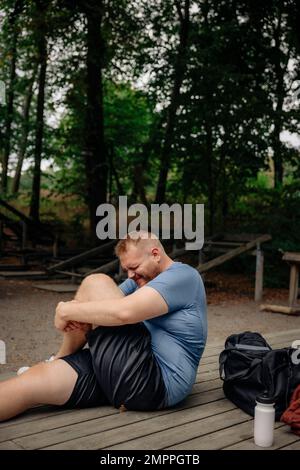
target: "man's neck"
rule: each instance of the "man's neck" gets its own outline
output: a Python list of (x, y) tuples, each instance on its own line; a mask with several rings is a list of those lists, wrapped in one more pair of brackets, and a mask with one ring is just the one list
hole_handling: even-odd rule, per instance
[(161, 265), (160, 266), (160, 272), (162, 272), (169, 268), (174, 262), (170, 257), (166, 256), (164, 260), (163, 258)]

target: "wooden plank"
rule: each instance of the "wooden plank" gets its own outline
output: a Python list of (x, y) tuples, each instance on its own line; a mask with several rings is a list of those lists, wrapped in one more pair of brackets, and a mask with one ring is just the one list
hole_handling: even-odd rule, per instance
[(20, 219), (20, 221), (16, 221), (8, 217), (1, 213), (0, 216), (8, 226), (15, 232), (18, 237), (21, 237), (22, 243), (22, 247), (24, 248), (26, 241), (28, 230), (30, 227), (30, 238), (38, 239), (46, 236), (48, 239), (52, 241), (54, 237), (50, 232), (51, 228), (49, 224), (45, 224), (41, 222), (37, 222), (20, 211), (0, 198), (0, 205)]
[[(202, 365), (214, 364), (217, 363), (219, 355), (214, 355), (216, 356), (210, 356), (206, 357), (202, 356), (200, 363)], [(222, 349), (223, 348), (220, 348), (220, 352)]]
[[(57, 407), (49, 405), (42, 405), (31, 409), (25, 412), (25, 413), (7, 421), (0, 423), (0, 429), (9, 427), (16, 424), (19, 425), (50, 417), (53, 417), (64, 414), (68, 414), (77, 415), (76, 419), (78, 420), (78, 410), (67, 410)], [(191, 395), (213, 390), (220, 389), (221, 383), (219, 377), (218, 379), (205, 382), (195, 383), (192, 390)], [(81, 410), (81, 414), (83, 414), (83, 420), (87, 417), (87, 419), (92, 419), (94, 415), (92, 409), (88, 409), (86, 414), (87, 416), (85, 416), (84, 410)], [(3, 375), (3, 378), (9, 378), (16, 375), (14, 373), (0, 374), (0, 381)], [(95, 416), (98, 417), (99, 415), (99, 409), (95, 407)], [(112, 407), (111, 412), (116, 414), (119, 412)], [(36, 423), (32, 423), (33, 427)]]
[(219, 370), (216, 370), (216, 371), (205, 373), (197, 373), (196, 378), (196, 383), (203, 383), (209, 381), (215, 380), (217, 379), (221, 380), (219, 376)]
[(109, 406), (102, 407), (99, 407), (75, 410), (71, 413), (64, 413), (51, 415), (43, 419), (23, 422), (13, 424), (0, 429), (0, 442), (1, 442), (25, 436), (31, 436), (32, 434), (41, 433), (47, 430), (56, 430), (68, 426), (79, 424), (86, 428), (86, 422), (94, 419), (99, 422), (99, 419), (108, 417), (109, 421), (113, 419), (112, 416), (120, 414), (118, 410)]
[(260, 306), (260, 310), (263, 311), (269, 311), (277, 313), (287, 314), (290, 315), (300, 313), (300, 306), (298, 307), (287, 306), (281, 305), (267, 304), (263, 304)]
[[(246, 439), (241, 442), (232, 445), (227, 447), (226, 450), (257, 450), (266, 451), (275, 450), (286, 445), (293, 443), (297, 440), (297, 436), (290, 431), (289, 427), (281, 423), (276, 423), (274, 433), (274, 442), (272, 446), (267, 448), (260, 447), (255, 445), (253, 437), (253, 428), (252, 430), (252, 434), (248, 436), (248, 439)], [(300, 441), (300, 437), (298, 437), (298, 441)]]
[(258, 244), (257, 248), (256, 253), (256, 263), (255, 284), (255, 295), (254, 299), (257, 303), (258, 302), (262, 300), (263, 292), (263, 281), (264, 261), (264, 255)]
[(285, 261), (297, 262), (300, 263), (300, 253), (298, 252), (285, 252), (282, 258)]
[(73, 284), (52, 284), (48, 283), (50, 284), (33, 284), (32, 287), (53, 292), (76, 292), (78, 288), (79, 287)]
[(56, 271), (58, 269), (60, 270), (66, 268), (66, 267), (75, 266), (90, 258), (92, 258), (113, 248), (117, 242), (117, 240), (113, 240), (100, 246), (94, 248), (90, 250), (84, 252), (78, 255), (72, 257), (64, 261), (58, 263), (46, 269), (50, 272)]
[(208, 416), (213, 416), (217, 413), (222, 413), (235, 407), (227, 400), (220, 400), (219, 402), (215, 402), (187, 409), (174, 411), (169, 414), (164, 413), (157, 416), (152, 415), (146, 422), (141, 420), (133, 422), (124, 422), (121, 429), (117, 426), (110, 426), (110, 428), (103, 430), (99, 433), (99, 427), (96, 433), (92, 433), (88, 436), (56, 445), (50, 447), (53, 449), (103, 449), (121, 442), (125, 442), (129, 445), (128, 440), (143, 438), (146, 434), (157, 433), (165, 429), (167, 436), (172, 426), (176, 428), (182, 424), (191, 423), (197, 419), (202, 419)]
[(207, 364), (202, 363), (202, 361), (200, 361), (200, 362), (197, 373), (200, 374), (209, 373), (215, 371), (218, 367), (218, 356), (214, 361), (214, 362)]
[(0, 205), (4, 207), (7, 210), (17, 216), (22, 220), (26, 222), (35, 226), (40, 226), (40, 224), (35, 222), (34, 220), (30, 218), (20, 211), (16, 209), (16, 208), (9, 204), (7, 202), (0, 198)]
[[(27, 421), (27, 430), (24, 422), (20, 423), (17, 430), (18, 421), (17, 417), (13, 426), (6, 426), (2, 431), (6, 433), (9, 427), (11, 435), (6, 437), (4, 442), (12, 441), (18, 431), (22, 435), (14, 441), (16, 445), (23, 446), (22, 439), (30, 441), (34, 441), (46, 443), (43, 447), (56, 448), (64, 448), (65, 444), (69, 448), (78, 449), (77, 444), (84, 446), (81, 448), (97, 448), (96, 445), (103, 446), (102, 439), (102, 426), (105, 419), (108, 427), (105, 432), (112, 431), (116, 436), (123, 435), (124, 426), (130, 426), (136, 423), (143, 429), (148, 431), (148, 425), (149, 421), (158, 416), (163, 416), (169, 426), (165, 431), (166, 435), (169, 433), (168, 429), (175, 433), (175, 427), (173, 424), (173, 414), (178, 411), (182, 410), (183, 416), (187, 410), (195, 410), (195, 407), (202, 407), (209, 403), (219, 403), (219, 401), (223, 401), (232, 405), (229, 401), (224, 399), (223, 391), (220, 389), (222, 383), (218, 377), (218, 354), (223, 348), (223, 341), (218, 348), (217, 343), (212, 346), (208, 345), (207, 349), (210, 350), (210, 354), (215, 350), (215, 356), (208, 356), (205, 360), (210, 362), (200, 364), (198, 375), (199, 383), (196, 383), (191, 394), (180, 409), (164, 410), (157, 412), (148, 412), (145, 414), (138, 412), (130, 412), (121, 414), (116, 410), (110, 407), (111, 416), (105, 416), (97, 415), (100, 410), (96, 408), (96, 416), (93, 409), (91, 415), (91, 409), (84, 410), (64, 411), (61, 413), (61, 417), (52, 415), (48, 417), (52, 419), (52, 425), (49, 419)], [(299, 339), (299, 329), (268, 335), (272, 339), (271, 343), (281, 344), (283, 341), (291, 343), (294, 339)], [(121, 417), (121, 415), (131, 416), (129, 422)], [(118, 445), (116, 441), (109, 441), (108, 446)], [(89, 443), (92, 438), (92, 447), (87, 447), (91, 444), (84, 444), (85, 440)], [(45, 423), (53, 428), (44, 427)], [(143, 439), (142, 434), (136, 439)], [(133, 422), (131, 421), (133, 414), (135, 414)], [(87, 426), (87, 422), (91, 423), (91, 427)], [(130, 434), (126, 433), (126, 440)], [(36, 445), (37, 449), (43, 446)], [(185, 423), (189, 428), (190, 424)], [(81, 417), (77, 413), (82, 413)], [(56, 443), (52, 443), (54, 438)], [(185, 424), (179, 424), (180, 427)], [(234, 429), (236, 425), (232, 425)], [(42, 426), (41, 430), (38, 426)], [(158, 432), (162, 432), (161, 428)]]
[(82, 274), (71, 271), (56, 270), (55, 273), (61, 274), (65, 276), (69, 276), (73, 278), (78, 278), (78, 280), (82, 280), (84, 277), (84, 275)]
[(232, 241), (241, 242), (243, 243), (255, 240), (264, 234), (250, 233), (241, 233), (237, 234), (233, 233), (225, 233), (221, 235), (221, 239), (225, 241)]
[(222, 384), (219, 378), (217, 379), (205, 382), (200, 381), (199, 383), (195, 383), (192, 390), (190, 395), (193, 395), (198, 393), (202, 393), (206, 391), (218, 389), (220, 389)]
[(215, 246), (222, 246), (226, 247), (240, 246), (244, 243), (240, 241), (225, 241), (219, 240), (221, 241), (211, 241), (207, 243), (208, 247)]
[[(245, 439), (253, 439), (253, 419), (249, 416), (240, 410), (235, 410), (241, 412), (241, 419), (239, 423), (237, 422), (231, 425), (225, 413), (222, 415), (223, 421), (223, 428), (220, 429), (213, 432), (200, 432), (198, 437), (193, 438), (195, 439), (187, 440), (174, 446), (169, 446), (167, 450), (219, 450), (238, 443), (244, 444)], [(243, 421), (243, 414), (245, 419)], [(241, 444), (241, 449), (243, 448)]]
[(278, 340), (282, 341), (286, 340), (290, 342), (300, 338), (300, 328), (296, 328), (296, 329), (281, 331), (274, 333), (268, 333), (264, 334), (264, 337), (271, 343)]
[(84, 277), (88, 277), (86, 276), (97, 273), (104, 273), (106, 274), (112, 272), (117, 271), (119, 266), (119, 261), (120, 260), (116, 259), (105, 264), (84, 274)]
[(197, 268), (200, 273), (205, 272), (239, 255), (251, 249), (257, 245), (257, 243), (263, 243), (267, 241), (271, 240), (271, 236), (266, 234), (261, 236), (256, 239), (245, 244), (235, 249), (231, 250), (227, 253), (216, 258), (206, 263), (198, 265)]
[(14, 450), (12, 451), (19, 450), (24, 450), (21, 446), (16, 444), (15, 442), (11, 441), (5, 441), (7, 442), (0, 443), (0, 450)]
[(32, 271), (26, 270), (28, 271), (21, 270), (23, 271), (0, 271), (0, 276), (2, 276), (6, 278), (22, 278), (40, 276), (47, 276), (46, 272), (44, 271)]
[(300, 439), (299, 439), (293, 443), (290, 444), (282, 447), (281, 446), (280, 450), (300, 450)]
[(13, 418), (9, 420), (0, 423), (0, 429), (6, 428), (16, 424), (18, 425), (43, 419), (51, 416), (52, 417), (61, 414), (76, 413), (77, 410), (67, 410), (59, 408), (49, 405), (41, 405), (30, 409), (24, 413)]
[(299, 266), (295, 264), (294, 263), (291, 267), (290, 272), (289, 294), (289, 306), (292, 307), (296, 304), (297, 299), (298, 295), (299, 273)]
[[(27, 449), (35, 449), (52, 446), (57, 444), (63, 448), (69, 448), (76, 449), (82, 439), (86, 442), (90, 441), (90, 445), (86, 449), (95, 448), (99, 448), (99, 443), (102, 439), (103, 432), (108, 429), (117, 428), (140, 421), (145, 421), (161, 415), (168, 415), (172, 414), (177, 410), (186, 410), (193, 407), (206, 404), (220, 400), (224, 400), (224, 396), (222, 390), (218, 389), (193, 395), (189, 397), (179, 406), (175, 408), (163, 410), (147, 412), (139, 412), (133, 411), (122, 413), (118, 412), (113, 416), (107, 416), (89, 420), (88, 426), (86, 422), (79, 422), (65, 426), (61, 426), (61, 422), (52, 422), (52, 430), (44, 426), (44, 431), (37, 432), (33, 426), (30, 431), (20, 429), (19, 432), (23, 432), (25, 436), (13, 440)], [(98, 436), (92, 442), (91, 438), (93, 434)]]
[[(210, 406), (215, 407), (215, 413), (212, 408), (211, 416), (208, 417), (195, 414), (190, 416), (193, 420), (189, 422), (185, 422), (175, 417), (172, 417), (172, 422), (166, 423), (170, 426), (165, 430), (161, 427), (157, 429), (153, 427), (153, 423), (142, 430), (143, 435), (133, 440), (125, 440), (128, 436), (132, 437), (135, 433), (131, 426), (126, 435), (115, 436), (115, 440), (119, 440), (120, 444), (110, 445), (103, 448), (111, 450), (122, 450), (126, 449), (130, 450), (139, 449), (170, 449), (184, 448), (186, 442), (198, 437), (209, 433), (213, 433), (221, 429), (226, 433), (229, 426), (233, 426), (242, 422), (249, 421), (251, 418), (239, 409), (226, 410), (219, 407), (215, 403)], [(197, 446), (192, 446), (193, 449), (197, 449)], [(188, 444), (187, 449), (191, 448)], [(191, 408), (190, 412), (194, 411)], [(221, 413), (218, 411), (222, 409)]]

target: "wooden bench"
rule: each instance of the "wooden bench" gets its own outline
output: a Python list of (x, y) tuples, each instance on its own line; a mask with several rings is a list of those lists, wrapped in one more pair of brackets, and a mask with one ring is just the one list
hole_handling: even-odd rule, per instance
[[(191, 395), (179, 406), (172, 409), (153, 412), (137, 412), (131, 411), (121, 412), (109, 406), (78, 410), (63, 410), (53, 407), (37, 407), (16, 418), (0, 424), (0, 449), (64, 449), (81, 450), (85, 449), (126, 450), (140, 449), (144, 450), (167, 449), (171, 450), (234, 449), (244, 449), (253, 450), (258, 449), (253, 442), (253, 419), (234, 405), (224, 397), (218, 369), (218, 357), (223, 347), (222, 343), (209, 343), (205, 350)], [(300, 437), (291, 432), (289, 427), (278, 421), (275, 426), (275, 434), (274, 445), (269, 449), (300, 449)], [(293, 340), (300, 339), (300, 329), (263, 336), (275, 347), (290, 346)]]
[(295, 306), (297, 302), (298, 292), (299, 277), (300, 259), (300, 253), (294, 252), (285, 252), (282, 259), (286, 261), (290, 264), (290, 273), (289, 296), (289, 304), (290, 308)]

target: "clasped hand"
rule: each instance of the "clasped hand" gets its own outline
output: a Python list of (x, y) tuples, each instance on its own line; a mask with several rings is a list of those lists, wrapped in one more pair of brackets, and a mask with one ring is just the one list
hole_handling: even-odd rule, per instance
[(73, 301), (63, 302), (64, 301), (59, 302), (56, 308), (55, 321), (55, 327), (59, 330), (66, 332), (69, 332), (75, 330), (81, 330), (86, 332), (91, 329), (91, 324), (72, 320), (65, 320), (65, 315), (67, 312), (72, 314), (72, 310), (77, 307), (76, 306), (79, 302), (76, 300), (71, 300)]

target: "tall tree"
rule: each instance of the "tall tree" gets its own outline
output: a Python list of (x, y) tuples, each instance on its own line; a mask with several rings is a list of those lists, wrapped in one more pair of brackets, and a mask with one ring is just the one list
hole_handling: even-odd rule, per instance
[(13, 118), (13, 111), (15, 91), (16, 68), (17, 56), (17, 46), (18, 32), (17, 22), (19, 17), (22, 12), (24, 5), (24, 0), (15, 0), (13, 11), (9, 14), (8, 21), (8, 33), (10, 37), (10, 65), (9, 82), (7, 96), (7, 103), (5, 125), (4, 150), (2, 160), (2, 190), (5, 194), (7, 190), (7, 177), (8, 167), (11, 145), (11, 129)]
[(285, 81), (291, 53), (291, 45), (286, 40), (286, 30), (288, 26), (286, 20), (285, 1), (279, 0), (275, 6), (272, 24), (272, 38), (274, 42), (273, 50), (270, 58), (273, 70), (274, 82), (274, 93), (275, 101), (274, 105), (272, 143), (274, 166), (274, 186), (278, 188), (282, 186), (284, 173), (284, 146), (281, 141), (281, 135), (284, 125), (284, 103), (287, 93)]
[(179, 28), (179, 39), (177, 52), (174, 67), (172, 94), (171, 92), (170, 103), (166, 112), (167, 117), (165, 125), (164, 140), (161, 152), (159, 174), (156, 192), (155, 201), (157, 203), (162, 203), (165, 199), (166, 185), (170, 162), (176, 117), (176, 113), (179, 106), (180, 91), (183, 81), (187, 65), (187, 55), (190, 24), (190, 0), (184, 0), (182, 8), (182, 2), (178, 0), (175, 0), (175, 4), (180, 25)]
[(95, 230), (97, 222), (96, 214), (96, 210), (99, 204), (106, 202), (107, 192), (107, 176), (108, 172), (107, 163), (107, 152), (104, 140), (103, 86), (103, 72), (105, 48), (102, 32), (102, 27), (104, 11), (104, 1), (91, 0), (83, 3), (83, 10), (86, 16), (87, 24), (86, 38), (87, 48), (86, 65), (87, 69), (86, 86), (86, 96), (87, 98), (85, 128), (84, 132), (85, 138), (85, 147), (84, 151), (86, 168), (88, 201), (89, 209), (91, 235), (95, 237)]
[(30, 109), (31, 104), (33, 95), (33, 88), (36, 77), (37, 71), (37, 66), (35, 66), (28, 84), (28, 87), (24, 101), (22, 117), (22, 129), (16, 168), (12, 184), (12, 193), (15, 194), (19, 191), (20, 180), (21, 176), (22, 168), (27, 146), (29, 129)]
[(33, 173), (32, 192), (30, 206), (30, 215), (34, 221), (39, 221), (40, 194), (41, 176), (41, 163), (43, 147), (44, 116), (45, 98), (46, 75), (47, 65), (47, 28), (46, 13), (49, 6), (49, 0), (36, 0), (36, 9), (35, 28), (38, 57), (39, 72), (38, 79), (38, 90), (36, 114), (35, 146), (34, 151), (34, 166)]

